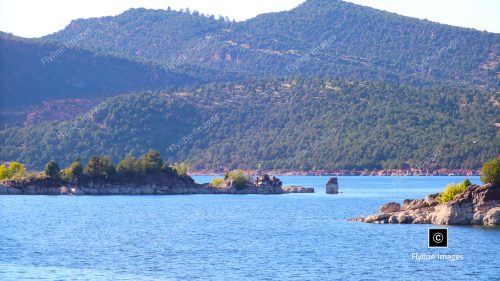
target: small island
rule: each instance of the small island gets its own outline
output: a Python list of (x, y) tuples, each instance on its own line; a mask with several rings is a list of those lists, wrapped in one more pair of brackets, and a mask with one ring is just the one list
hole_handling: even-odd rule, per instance
[(442, 193), (431, 194), (422, 199), (413, 200), (409, 199), (404, 200), (403, 206), (396, 202), (390, 202), (384, 205), (379, 209), (381, 213), (353, 219), (353, 221), (382, 224), (390, 223), (411, 224), (463, 225), (485, 225), (489, 226), (500, 225), (500, 158), (496, 158), (484, 164), (482, 171), (481, 181), (485, 184), (481, 186), (472, 184), (467, 178), (463, 183), (452, 184), (448, 185)]
[(93, 156), (84, 168), (79, 158), (68, 167), (61, 170), (57, 162), (51, 161), (47, 163), (43, 172), (29, 173), (21, 163), (11, 162), (8, 166), (0, 165), (0, 195), (154, 195), (216, 194), (273, 194), (296, 193), (313, 193), (315, 189), (298, 186), (282, 186), (282, 182), (277, 178), (264, 175), (254, 182), (240, 170), (227, 172), (223, 179), (214, 179), (213, 183), (198, 184), (187, 174), (188, 166), (183, 163), (170, 165), (162, 160), (159, 151), (151, 150), (137, 159), (129, 154), (115, 167), (110, 158), (105, 156)]

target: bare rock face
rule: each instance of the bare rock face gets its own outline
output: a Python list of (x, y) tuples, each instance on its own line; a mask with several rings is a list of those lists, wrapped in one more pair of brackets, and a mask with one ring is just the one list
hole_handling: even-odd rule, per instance
[(402, 223), (425, 224), (454, 225), (500, 225), (500, 186), (491, 184), (487, 184), (482, 186), (474, 185), (469, 186), (464, 192), (458, 195), (451, 201), (441, 204), (437, 199), (440, 194), (427, 195), (424, 199), (410, 200), (411, 199), (404, 200), (402, 208), (398, 209), (398, 203), (392, 202), (386, 204), (380, 208), (380, 214), (354, 219), (356, 221), (371, 223)]
[(5, 185), (0, 184), (0, 194), (11, 195), (23, 194), (21, 193), (23, 192), (19, 189), (14, 187), (12, 187)]
[(398, 203), (394, 202), (390, 202), (388, 203), (387, 203), (380, 208), (380, 212), (385, 213), (391, 213), (399, 211), (401, 209), (401, 205)]

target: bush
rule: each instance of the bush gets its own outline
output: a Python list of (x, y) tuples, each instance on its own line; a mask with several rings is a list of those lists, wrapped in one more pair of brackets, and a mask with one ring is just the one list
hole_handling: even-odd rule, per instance
[(232, 180), (234, 185), (236, 189), (241, 189), (245, 188), (248, 183), (249, 179), (245, 176), (242, 170), (235, 170), (228, 173), (228, 178)]
[(55, 179), (59, 178), (60, 174), (60, 169), (56, 161), (50, 160), (46, 165), (44, 171), (46, 176), (47, 176), (50, 178)]
[(440, 198), (442, 204), (443, 203), (453, 200), (455, 196), (465, 191), (467, 187), (471, 185), (471, 182), (467, 179), (465, 179), (464, 182), (455, 184), (449, 184), (445, 189)]
[(500, 158), (496, 158), (484, 164), (481, 173), (481, 180), (484, 184), (489, 183), (496, 184), (500, 184)]
[(8, 170), (4, 165), (0, 165), (0, 180), (4, 180), (9, 178), (9, 174)]
[(26, 172), (26, 168), (21, 164), (17, 162), (11, 162), (7, 170), (9, 180), (10, 179), (19, 179), (23, 177)]
[(213, 187), (217, 187), (225, 181), (221, 178), (214, 178), (213, 180), (212, 178), (211, 186)]
[(189, 166), (188, 165), (184, 163), (179, 163), (181, 164), (175, 164), (170, 167), (180, 176), (187, 176), (189, 170)]

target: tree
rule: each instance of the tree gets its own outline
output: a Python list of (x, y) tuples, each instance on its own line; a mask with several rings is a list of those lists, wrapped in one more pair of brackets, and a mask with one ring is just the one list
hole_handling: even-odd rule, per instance
[(97, 178), (103, 175), (103, 171), (102, 166), (100, 162), (100, 157), (96, 156), (93, 156), (89, 161), (85, 168), (85, 173), (92, 178)]
[(481, 173), (481, 181), (484, 183), (500, 184), (500, 158), (496, 158), (486, 163), (483, 166)]
[(244, 189), (247, 185), (249, 181), (248, 177), (246, 176), (245, 175), (242, 170), (235, 170), (228, 173), (228, 178), (232, 180), (233, 184), (233, 186), (237, 189)]
[(0, 180), (4, 180), (9, 178), (9, 174), (8, 170), (4, 165), (0, 165)]
[(148, 173), (156, 173), (160, 172), (163, 164), (159, 151), (155, 150), (150, 150), (150, 151), (143, 155), (142, 155), (138, 161), (138, 167), (141, 172)]
[(70, 174), (71, 175), (73, 180), (78, 180), (82, 178), (83, 176), (83, 167), (79, 158), (78, 158), (69, 166), (69, 170)]
[(116, 171), (110, 158), (106, 156), (102, 157), (94, 156), (89, 161), (85, 169), (85, 173), (91, 177), (92, 178), (108, 178), (113, 177), (116, 173)]
[(46, 176), (50, 177), (48, 178), (58, 179), (60, 176), (60, 169), (56, 161), (50, 160), (45, 166), (44, 173), (45, 171)]
[(9, 178), (19, 178), (23, 176), (26, 172), (26, 168), (21, 164), (17, 162), (11, 162), (8, 168), (8, 172)]
[(132, 155), (128, 154), (127, 154), (124, 159), (120, 161), (117, 167), (117, 173), (120, 175), (124, 175), (128, 176), (132, 175), (137, 172), (137, 161)]
[(187, 176), (189, 170), (189, 166), (183, 162), (178, 164), (177, 163), (173, 165), (172, 166), (171, 168), (178, 174), (176, 175), (183, 176)]
[(115, 176), (116, 172), (116, 170), (113, 164), (111, 159), (107, 156), (105, 156), (101, 158), (101, 162), (103, 167), (103, 176), (107, 178), (109, 178)]
[(80, 161), (80, 159), (76, 159), (68, 168), (62, 170), (60, 174), (61, 174), (62, 179), (66, 180), (67, 181), (77, 181), (83, 178), (83, 167)]

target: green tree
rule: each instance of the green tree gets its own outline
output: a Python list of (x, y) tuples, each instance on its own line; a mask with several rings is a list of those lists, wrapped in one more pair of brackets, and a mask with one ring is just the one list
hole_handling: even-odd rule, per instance
[(120, 175), (130, 176), (137, 172), (137, 161), (132, 155), (128, 154), (127, 154), (124, 159), (122, 159), (119, 163), (117, 167), (117, 173)]
[(83, 167), (81, 163), (80, 159), (76, 159), (69, 167), (69, 171), (71, 176), (72, 176), (72, 180), (78, 180), (82, 178), (83, 176)]
[(500, 184), (500, 158), (496, 158), (492, 160), (487, 162), (483, 165), (483, 167), (481, 173), (481, 181), (484, 183)]
[(44, 168), (45, 175), (49, 177), (50, 178), (56, 179), (60, 177), (60, 169), (57, 162), (52, 160), (45, 165), (45, 170)]
[(187, 176), (190, 167), (186, 164), (183, 162), (182, 162), (178, 164), (176, 163), (171, 166), (171, 168), (180, 176)]
[(110, 158), (106, 156), (102, 157), (94, 156), (89, 161), (85, 169), (85, 173), (91, 177), (92, 178), (108, 178), (113, 177), (116, 173), (116, 171)]
[(248, 177), (245, 175), (243, 171), (238, 169), (239, 170), (235, 170), (228, 173), (228, 178), (232, 180), (233, 184), (236, 189), (244, 189), (247, 185), (249, 181)]
[(116, 175), (116, 170), (113, 164), (111, 159), (107, 156), (105, 156), (101, 158), (101, 162), (103, 167), (103, 176), (107, 178), (110, 178)]
[(9, 178), (9, 172), (7, 168), (3, 165), (0, 165), (0, 180), (4, 180)]
[(26, 173), (26, 169), (25, 166), (17, 162), (12, 162), (9, 164), (8, 171), (9, 178), (20, 178)]
[(93, 156), (89, 161), (85, 168), (85, 174), (92, 178), (96, 178), (100, 177), (104, 174), (102, 165), (101, 164), (100, 157), (96, 156)]
[(84, 173), (83, 172), (83, 167), (81, 163), (80, 159), (76, 159), (68, 168), (62, 170), (61, 173), (61, 178), (67, 181), (77, 181), (83, 178)]
[(163, 164), (159, 151), (155, 150), (150, 150), (150, 151), (140, 157), (138, 161), (138, 166), (139, 170), (145, 173), (156, 173), (160, 172)]

